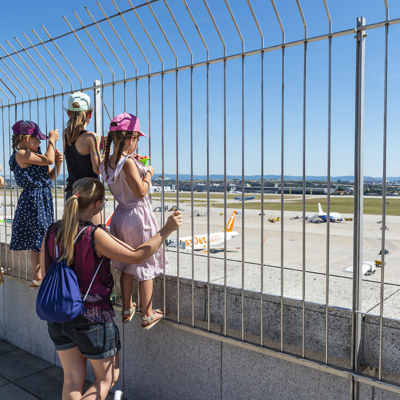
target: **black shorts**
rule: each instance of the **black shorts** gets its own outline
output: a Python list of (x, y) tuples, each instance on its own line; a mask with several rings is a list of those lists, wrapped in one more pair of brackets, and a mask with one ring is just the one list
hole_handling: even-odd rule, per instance
[(84, 357), (88, 359), (104, 359), (114, 356), (121, 348), (118, 328), (113, 321), (107, 323), (97, 324), (87, 323), (80, 321), (74, 321), (66, 323), (56, 323), (48, 322), (48, 330), (50, 337), (54, 343), (57, 351), (65, 350), (77, 347)]

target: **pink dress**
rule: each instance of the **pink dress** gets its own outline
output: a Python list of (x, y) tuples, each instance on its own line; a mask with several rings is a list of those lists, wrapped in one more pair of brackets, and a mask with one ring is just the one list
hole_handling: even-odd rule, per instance
[[(103, 161), (100, 166), (100, 172), (103, 178), (107, 183), (118, 204), (111, 221), (110, 229), (112, 234), (131, 246), (135, 248), (147, 241), (158, 232), (158, 228), (148, 195), (147, 194), (141, 199), (137, 198), (130, 189), (124, 172), (123, 167), (128, 157), (133, 159), (138, 169), (140, 176), (143, 178), (147, 169), (143, 164), (137, 161), (131, 154), (120, 158), (115, 170), (108, 166), (108, 172), (109, 176), (107, 181)], [(162, 245), (154, 255), (141, 264), (126, 264), (113, 260), (112, 265), (125, 273), (131, 274), (137, 277), (139, 281), (149, 280), (163, 274), (164, 260), (163, 249)], [(165, 271), (169, 272), (169, 262), (165, 255)]]

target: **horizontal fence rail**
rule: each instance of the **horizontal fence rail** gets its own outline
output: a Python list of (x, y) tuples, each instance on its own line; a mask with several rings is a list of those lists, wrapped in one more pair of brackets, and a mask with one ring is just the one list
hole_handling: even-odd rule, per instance
[[(5, 244), (10, 242), (13, 217), (21, 189), (17, 187), (7, 162), (12, 154), (11, 127), (18, 119), (32, 119), (46, 132), (56, 127), (61, 133), (67, 122), (65, 107), (69, 94), (81, 89), (94, 100), (94, 132), (106, 137), (109, 121), (124, 110), (139, 116), (143, 132), (148, 133), (148, 142), (141, 141), (139, 153), (148, 155), (155, 170), (152, 201), (160, 226), (165, 222), (167, 209), (180, 208), (186, 217), (183, 226), (164, 248), (164, 259), (169, 258), (172, 270), (162, 276), (162, 302), (165, 311), (174, 298), (174, 316), (164, 317), (186, 329), (196, 329), (203, 335), (214, 337), (218, 334), (231, 343), (351, 379), (353, 399), (359, 397), (359, 382), (400, 393), (400, 380), (388, 374), (384, 354), (385, 343), (384, 330), (387, 318), (395, 318), (387, 300), (400, 289), (392, 271), (400, 245), (397, 233), (400, 204), (388, 191), (393, 153), (399, 123), (392, 108), (398, 98), (399, 79), (389, 70), (391, 61), (395, 70), (398, 59), (390, 50), (398, 38), (400, 18), (389, 19), (389, 2), (381, 1), (385, 20), (369, 24), (360, 17), (356, 27), (335, 31), (328, 0), (318, 1), (319, 14), (297, 0), (290, 7), (276, 0), (254, 0), (238, 1), (150, 0), (139, 3), (111, 0), (63, 17), (62, 33), (54, 34), (43, 26), (0, 43), (0, 107), (1, 149), (0, 162), (7, 185), (2, 189), (0, 216), (1, 259), (4, 273), (30, 281), (29, 254), (7, 251)], [(332, 353), (331, 320), (337, 306), (351, 312), (351, 353), (344, 366), (338, 366)], [(379, 324), (376, 376), (369, 376), (361, 366), (364, 315), (378, 316)], [(377, 166), (376, 176), (380, 176), (379, 233), (371, 235), (370, 216), (366, 217), (365, 159)], [(323, 342), (319, 358), (311, 355), (307, 333), (309, 306), (317, 304), (323, 308)], [(336, 224), (336, 201), (331, 194), (342, 185), (332, 179), (347, 167), (355, 182), (347, 183), (350, 202), (346, 214), (351, 221)], [(62, 218), (67, 173), (65, 164), (53, 188), (55, 219)], [(293, 346), (285, 319), (291, 298), (300, 301), (301, 311), (295, 331), (300, 340)], [(380, 273), (369, 277), (364, 275), (365, 256), (372, 257), (371, 245), (379, 250)], [(266, 324), (268, 304), (279, 302), (275, 327)], [(326, 226), (310, 224), (321, 220), (317, 202), (324, 203)], [(226, 229), (231, 216), (236, 218), (232, 241)], [(248, 315), (257, 319), (257, 332), (250, 332)], [(206, 317), (200, 319), (197, 304), (204, 300)], [(324, 188), (318, 187), (310, 175), (323, 176)], [(248, 307), (253, 293), (259, 295), (256, 309)], [(117, 203), (105, 209), (107, 219)], [(170, 286), (169, 276), (176, 276), (176, 286)], [(387, 255), (388, 244), (396, 250)], [(393, 237), (386, 225), (393, 224)], [(351, 266), (351, 275), (341, 272)], [(194, 244), (205, 244), (200, 252)], [(232, 324), (238, 314), (241, 322)], [(204, 283), (205, 295), (198, 287)], [(114, 295), (119, 300), (119, 288)]]

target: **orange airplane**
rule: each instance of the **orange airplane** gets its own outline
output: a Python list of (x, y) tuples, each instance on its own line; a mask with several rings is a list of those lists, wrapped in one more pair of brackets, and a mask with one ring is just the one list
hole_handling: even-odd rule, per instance
[[(233, 226), (236, 214), (234, 210), (227, 224), (225, 231), (211, 233), (209, 238), (207, 233), (193, 236), (180, 237), (179, 242), (179, 247), (187, 250), (192, 248), (192, 246), (194, 250), (207, 250), (209, 245), (210, 249), (222, 249), (225, 243), (225, 236), (227, 241), (238, 235), (238, 232), (233, 232)], [(177, 247), (177, 239), (169, 239), (165, 242), (167, 247)]]

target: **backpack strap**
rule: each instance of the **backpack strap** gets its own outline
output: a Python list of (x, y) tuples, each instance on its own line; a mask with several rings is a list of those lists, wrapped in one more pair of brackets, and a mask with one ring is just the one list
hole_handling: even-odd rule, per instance
[[(83, 299), (83, 303), (85, 301), (88, 295), (93, 283), (96, 276), (99, 270), (104, 258), (104, 256), (103, 256), (98, 266), (94, 275), (87, 291)], [(82, 229), (79, 232), (76, 237), (74, 241), (74, 246), (79, 236), (91, 225), (87, 225), (89, 226), (86, 226)], [(58, 247), (56, 243), (56, 258), (58, 258)]]
[[(94, 275), (87, 291), (83, 299), (83, 303), (85, 301), (88, 295), (93, 283), (96, 276), (99, 270), (104, 258), (104, 256), (103, 256), (98, 266)], [(89, 226), (86, 226), (82, 229), (81, 230), (76, 237), (74, 241), (74, 245), (75, 244), (81, 233), (91, 225), (87, 225)]]
[[(74, 245), (81, 234), (84, 231), (90, 226), (92, 225), (88, 225), (86, 226), (82, 229), (79, 232), (76, 237), (74, 241)], [(56, 259), (58, 259), (58, 248), (57, 243), (55, 243), (55, 247)]]
[(104, 256), (103, 256), (100, 262), (94, 275), (87, 291), (83, 299), (83, 303), (85, 301), (88, 295), (93, 283), (96, 276), (99, 270), (104, 258)]

